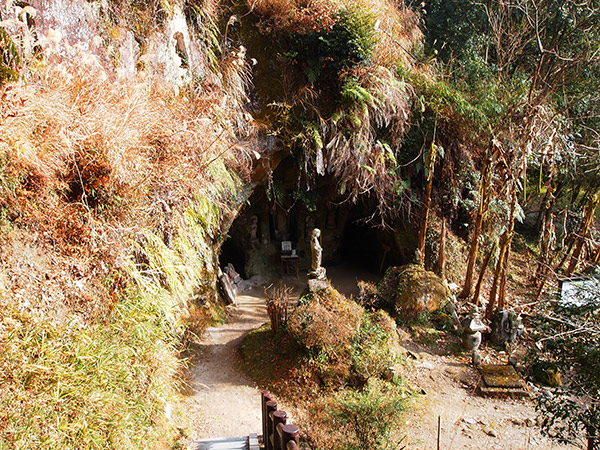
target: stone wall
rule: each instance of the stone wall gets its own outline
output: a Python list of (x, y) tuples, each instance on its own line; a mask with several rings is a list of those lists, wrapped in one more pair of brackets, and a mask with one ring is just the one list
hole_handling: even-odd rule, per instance
[[(130, 10), (128, 5), (105, 0), (93, 2), (82, 0), (30, 0), (24, 2), (9, 0), (0, 6), (0, 16), (2, 23), (16, 39), (26, 58), (31, 58), (35, 51), (45, 51), (61, 58), (71, 58), (84, 52), (95, 56), (98, 63), (106, 70), (119, 76), (131, 76), (141, 69), (163, 78), (176, 89), (189, 83), (196, 77), (204, 77), (206, 73), (205, 55), (200, 40), (195, 36), (186, 19), (181, 1), (169, 6), (168, 11)], [(138, 14), (142, 17), (127, 17)]]

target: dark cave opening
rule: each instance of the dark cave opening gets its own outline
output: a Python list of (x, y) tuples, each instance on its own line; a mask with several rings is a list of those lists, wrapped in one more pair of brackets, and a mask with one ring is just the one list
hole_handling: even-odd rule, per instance
[(375, 216), (376, 205), (368, 201), (363, 201), (353, 204), (340, 196), (337, 185), (331, 177), (317, 177), (307, 186), (300, 186), (298, 179), (298, 164), (293, 158), (287, 157), (279, 161), (270, 178), (257, 185), (249, 197), (245, 207), (233, 222), (228, 232), (230, 237), (223, 245), (219, 261), (223, 268), (229, 263), (233, 264), (237, 272), (245, 278), (256, 276), (278, 276), (284, 274), (287, 261), (283, 246), (291, 247), (295, 256), (294, 265), (298, 272), (305, 275), (311, 268), (311, 249), (310, 238), (314, 228), (321, 229), (322, 263), (324, 267), (345, 267), (381, 276), (389, 266), (406, 264), (414, 253), (414, 230), (402, 223), (397, 224), (399, 230), (384, 229), (364, 220)]
[(349, 220), (345, 227), (341, 244), (340, 253), (342, 262), (363, 268), (373, 273), (379, 273), (382, 262), (383, 254), (375, 229), (357, 220)]
[(247, 257), (241, 244), (237, 243), (237, 240), (233, 238), (229, 238), (222, 244), (219, 259), (219, 264), (221, 268), (225, 268), (229, 264), (233, 265), (237, 273), (239, 273), (242, 278), (246, 278), (245, 266)]

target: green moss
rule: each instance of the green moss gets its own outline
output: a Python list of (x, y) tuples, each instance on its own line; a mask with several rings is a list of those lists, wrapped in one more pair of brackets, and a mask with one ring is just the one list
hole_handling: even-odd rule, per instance
[(412, 323), (418, 320), (419, 316), (424, 313), (430, 313), (439, 309), (451, 294), (440, 278), (432, 272), (424, 270), (420, 265), (407, 265), (405, 266), (389, 268), (384, 278), (378, 285), (378, 295), (382, 304), (392, 312), (395, 317), (405, 323)]
[(14, 42), (4, 28), (0, 26), (0, 49), (2, 50), (0, 54), (0, 86), (6, 82), (11, 81), (15, 81), (20, 78), (18, 70), (21, 64), (21, 60), (18, 49)]

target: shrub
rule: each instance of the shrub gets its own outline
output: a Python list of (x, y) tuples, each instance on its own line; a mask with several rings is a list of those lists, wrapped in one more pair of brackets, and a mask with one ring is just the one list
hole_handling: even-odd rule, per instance
[(350, 376), (352, 342), (361, 322), (362, 308), (354, 302), (347, 299), (331, 287), (321, 293), (302, 298), (300, 304), (294, 309), (288, 321), (288, 330), (290, 334), (301, 346), (305, 348), (321, 379), (326, 384), (337, 384), (342, 383)]
[(360, 327), (352, 342), (352, 350), (351, 355), (353, 370), (355, 374), (359, 377), (359, 381), (363, 383), (372, 378), (385, 376), (394, 362), (394, 355), (392, 350), (395, 334), (395, 324), (388, 314), (382, 311), (363, 314)]
[(395, 323), (384, 311), (368, 312), (351, 300), (347, 299), (330, 287), (326, 292), (303, 298), (290, 316), (287, 329), (289, 333), (307, 352), (309, 363), (313, 364), (318, 375), (324, 384), (337, 386), (345, 384), (364, 385), (372, 378), (388, 377), (395, 360), (393, 347), (395, 342)]
[(309, 82), (314, 83), (322, 76), (330, 82), (338, 77), (339, 73), (350, 68), (367, 64), (373, 53), (375, 43), (374, 28), (375, 19), (367, 13), (366, 14), (354, 9), (344, 8), (334, 14), (334, 24), (330, 27), (308, 32), (296, 32), (292, 34), (291, 43), (291, 48), (288, 53), (288, 57), (292, 57), (296, 62), (305, 64), (305, 73)]
[(402, 412), (405, 408), (407, 400), (398, 390), (395, 386), (380, 380), (371, 380), (362, 391), (352, 391), (342, 394), (333, 407), (331, 412), (335, 418), (343, 427), (347, 440), (340, 447), (345, 450), (389, 450), (397, 448), (397, 443), (393, 442), (392, 432), (398, 423)]

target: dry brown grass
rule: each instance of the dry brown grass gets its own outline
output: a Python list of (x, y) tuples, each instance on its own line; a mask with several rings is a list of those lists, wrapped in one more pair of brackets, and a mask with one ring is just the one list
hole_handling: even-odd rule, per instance
[[(41, 69), (35, 80), (29, 83), (6, 87), (0, 108), (5, 118), (0, 124), (0, 153), (3, 163), (3, 177), (14, 181), (3, 185), (3, 197), (13, 214), (25, 222), (32, 220), (41, 223), (63, 221), (66, 234), (75, 233), (84, 238), (84, 229), (77, 230), (77, 220), (95, 236), (100, 238), (103, 231), (97, 222), (103, 218), (121, 227), (151, 222), (158, 217), (147, 213), (158, 208), (169, 209), (178, 203), (193, 200), (194, 195), (216, 180), (210, 169), (217, 159), (237, 168), (242, 175), (249, 161), (247, 150), (231, 141), (232, 130), (227, 119), (230, 111), (239, 110), (239, 101), (219, 110), (220, 120), (218, 126), (211, 107), (237, 94), (214, 93), (212, 100), (178, 97), (155, 80), (142, 77), (132, 80), (113, 79), (95, 65), (86, 65), (83, 58), (83, 64), (51, 64)], [(83, 216), (70, 221), (70, 216), (78, 214)], [(237, 92), (241, 86), (234, 86), (229, 92)], [(229, 78), (234, 78), (234, 71), (229, 70)]]

